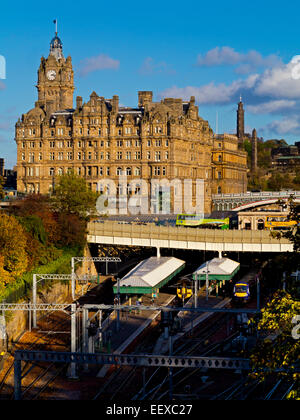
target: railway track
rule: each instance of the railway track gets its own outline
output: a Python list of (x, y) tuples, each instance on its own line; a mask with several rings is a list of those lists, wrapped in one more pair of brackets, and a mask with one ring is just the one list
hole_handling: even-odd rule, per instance
[[(66, 312), (48, 312), (39, 318), (38, 325), (38, 329), (24, 332), (16, 344), (14, 343), (10, 351), (10, 356), (6, 359), (2, 370), (0, 373), (0, 400), (4, 400), (13, 399), (14, 396), (12, 391), (13, 387), (14, 362), (13, 358), (15, 350), (21, 349), (32, 350), (70, 351), (70, 317)], [(47, 387), (57, 379), (66, 369), (66, 365), (57, 367), (55, 364), (40, 364), (25, 362), (22, 366), (22, 394), (25, 399), (33, 399), (42, 398), (43, 393), (47, 392)], [(79, 298), (78, 302), (82, 304), (93, 301), (97, 303), (111, 303), (111, 296), (108, 291), (110, 285), (105, 282), (89, 291), (86, 295)], [(80, 343), (81, 329), (80, 316), (78, 319), (76, 335)], [(71, 306), (69, 306), (66, 310), (71, 310)]]
[[(207, 355), (218, 349), (218, 347), (225, 344), (226, 340), (217, 344), (209, 341), (228, 321), (228, 317), (216, 314), (202, 324), (200, 328), (198, 327), (194, 329), (193, 338), (186, 340), (180, 340), (172, 354), (180, 354), (191, 355), (196, 354)], [(128, 390), (133, 382), (136, 385), (141, 382), (141, 368), (120, 368), (111, 375), (105, 384), (96, 394), (93, 399), (98, 399), (107, 398), (114, 399), (124, 396), (124, 389)], [(138, 400), (151, 399), (155, 398), (157, 394), (168, 380), (168, 374), (166, 377), (164, 368), (156, 368), (151, 374), (145, 383), (140, 385), (140, 389), (136, 389), (135, 394), (131, 396), (132, 400)], [(185, 368), (173, 374), (173, 378), (178, 378), (184, 374)], [(196, 373), (196, 371), (188, 373), (187, 377)], [(177, 382), (183, 382), (186, 378), (180, 378)], [(237, 334), (233, 334), (229, 339), (231, 340)], [(152, 387), (150, 391), (148, 387)], [(151, 354), (151, 347), (149, 349)], [(126, 397), (128, 399), (128, 393)], [(148, 391), (146, 392), (147, 387)]]
[[(49, 313), (39, 320), (39, 325), (40, 329), (29, 332), (25, 332), (17, 343), (13, 344), (9, 358), (7, 359), (1, 375), (0, 390), (0, 399), (13, 399), (13, 393), (11, 390), (13, 386), (14, 360), (13, 359), (14, 351), (21, 348), (28, 350), (42, 350), (46, 349), (67, 351), (69, 349), (70, 339), (62, 338), (58, 339), (59, 336), (69, 337), (70, 321), (66, 314), (61, 318), (58, 314), (54, 312), (49, 317)], [(47, 373), (48, 375), (54, 365), (53, 364), (45, 366), (41, 364), (36, 364), (27, 362), (22, 365), (23, 387), (24, 385), (23, 391), (25, 394), (37, 384), (38, 380), (42, 380)], [(46, 325), (49, 331), (43, 331)], [(64, 331), (61, 329), (67, 329)]]
[[(124, 395), (124, 390), (134, 389), (130, 397), (134, 400), (143, 399), (165, 398), (168, 393), (167, 387), (168, 377), (162, 367), (151, 372), (151, 376), (141, 385), (141, 368), (122, 367), (112, 372), (95, 394), (92, 399), (116, 399)], [(225, 330), (224, 325), (229, 325), (233, 315), (215, 314), (195, 328), (188, 339), (184, 338), (178, 340), (174, 346), (173, 354), (195, 355), (200, 355), (204, 356), (217, 351), (236, 336), (236, 332), (220, 339), (216, 341), (215, 337), (221, 330)], [(63, 372), (67, 366), (60, 367), (58, 370), (55, 364), (46, 367), (40, 364), (35, 366), (27, 364), (23, 366), (23, 375), (28, 371), (33, 379), (23, 382), (23, 387), (22, 391), (24, 399), (44, 399), (49, 392), (48, 388)], [(53, 340), (56, 331), (58, 336), (63, 324), (60, 324), (54, 319), (52, 328), (52, 320), (48, 319), (48, 323), (47, 328), (53, 330), (45, 335), (43, 342), (38, 343), (38, 340), (43, 340), (42, 337), (36, 338), (35, 348), (32, 346), (26, 349), (32, 350), (45, 347), (49, 350), (56, 346), (60, 345), (60, 351), (64, 345), (67, 352), (70, 341), (61, 339), (59, 344)], [(181, 388), (191, 378), (200, 372), (198, 368), (191, 372), (184, 369), (176, 371), (172, 377), (177, 380), (173, 387)], [(240, 395), (241, 387), (241, 382), (237, 380), (229, 389), (224, 391), (224, 398), (231, 399)], [(138, 349), (142, 353), (151, 353), (154, 343), (150, 341), (148, 347), (141, 343), (135, 351)], [(3, 380), (0, 384), (0, 399), (1, 393)], [(64, 321), (70, 324), (70, 319)], [(129, 398), (128, 392), (124, 397)], [(40, 330), (44, 330), (41, 325)]]

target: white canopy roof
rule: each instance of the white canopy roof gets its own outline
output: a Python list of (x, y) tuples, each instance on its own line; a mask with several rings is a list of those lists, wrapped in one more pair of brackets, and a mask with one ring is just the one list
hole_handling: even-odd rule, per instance
[(154, 287), (185, 264), (185, 261), (172, 257), (151, 257), (141, 262), (135, 267), (125, 276), (121, 279), (120, 283), (120, 287)]
[[(227, 258), (215, 258), (209, 261), (208, 262), (208, 267), (209, 275), (231, 275), (240, 265), (241, 264), (237, 262)], [(206, 274), (207, 270), (207, 265), (205, 261), (194, 273), (195, 274), (202, 275)]]

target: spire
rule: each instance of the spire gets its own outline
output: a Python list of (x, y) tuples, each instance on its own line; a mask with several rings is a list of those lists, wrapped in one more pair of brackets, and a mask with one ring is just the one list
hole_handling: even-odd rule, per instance
[(57, 25), (57, 20), (56, 18), (53, 22), (55, 25), (55, 37), (51, 40), (50, 47), (50, 55), (52, 55), (58, 60), (62, 58), (64, 58), (62, 48), (62, 42), (58, 36)]

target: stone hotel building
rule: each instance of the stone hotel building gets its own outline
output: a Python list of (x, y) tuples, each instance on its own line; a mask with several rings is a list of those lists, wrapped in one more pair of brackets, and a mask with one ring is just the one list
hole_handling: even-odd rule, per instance
[[(125, 194), (118, 182), (120, 173), (127, 175), (126, 193), (130, 195), (143, 194), (145, 190), (132, 181), (142, 179), (149, 188), (147, 194), (150, 195), (150, 186), (151, 180), (180, 180), (183, 185), (184, 180), (192, 180), (189, 201), (195, 205), (197, 179), (204, 180), (205, 213), (211, 212), (211, 195), (218, 193), (238, 193), (247, 191), (247, 164), (246, 153), (239, 149), (237, 135), (215, 135), (207, 122), (198, 115), (198, 110), (193, 95), (188, 102), (180, 99), (166, 98), (159, 102), (153, 102), (152, 91), (138, 91), (138, 104), (135, 108), (120, 106), (118, 96), (107, 99), (93, 92), (86, 103), (78, 95), (75, 108), (73, 104), (74, 76), (71, 57), (64, 58), (62, 44), (56, 33), (50, 44), (50, 52), (48, 58), (41, 57), (37, 83), (38, 99), (33, 108), (19, 119), (16, 125), (18, 191), (22, 192), (47, 194), (53, 191), (58, 176), (72, 170), (86, 179), (91, 189), (106, 191), (107, 187), (99, 186), (99, 180), (110, 179), (117, 184), (117, 194)], [(174, 207), (174, 187), (170, 191), (171, 211)], [(154, 212), (160, 211), (156, 206)]]

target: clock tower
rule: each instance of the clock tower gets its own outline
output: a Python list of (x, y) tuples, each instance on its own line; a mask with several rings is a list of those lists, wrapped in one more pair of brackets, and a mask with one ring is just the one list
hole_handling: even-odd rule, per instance
[(37, 105), (44, 109), (48, 114), (60, 110), (73, 109), (74, 76), (71, 59), (70, 55), (66, 60), (63, 54), (62, 43), (56, 32), (55, 35), (50, 44), (50, 52), (48, 58), (46, 59), (42, 56), (40, 66), (38, 70), (38, 82), (37, 86), (38, 92), (38, 101)]

